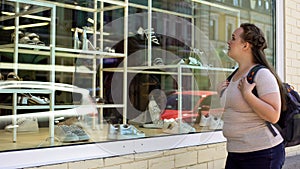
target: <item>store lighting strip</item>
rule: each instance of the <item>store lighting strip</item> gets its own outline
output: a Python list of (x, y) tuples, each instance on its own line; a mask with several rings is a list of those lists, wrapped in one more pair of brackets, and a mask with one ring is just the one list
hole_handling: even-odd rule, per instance
[[(51, 21), (51, 18), (39, 16), (31, 15), (25, 15), (21, 16), (21, 17), (33, 19), (47, 21)], [(2, 11), (0, 12), (4, 15), (13, 16), (15, 15), (15, 13)]]
[[(23, 25), (19, 25), (19, 29), (27, 28), (32, 27), (37, 27), (49, 25), (49, 22), (44, 22), (40, 23), (31, 24)], [(7, 27), (2, 27), (3, 30), (11, 30), (15, 29), (15, 26), (5, 26)]]

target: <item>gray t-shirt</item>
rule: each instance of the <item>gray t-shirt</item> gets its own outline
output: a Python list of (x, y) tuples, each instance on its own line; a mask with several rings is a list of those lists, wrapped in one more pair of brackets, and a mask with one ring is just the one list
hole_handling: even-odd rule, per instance
[[(283, 139), (277, 130), (273, 127), (277, 133), (277, 135), (275, 138), (274, 136), (266, 125), (266, 122), (257, 115), (247, 103), (243, 98), (239, 89), (238, 88), (239, 79), (235, 81), (232, 80), (222, 96), (221, 101), (224, 105), (225, 111), (223, 117), (224, 123), (223, 130), (223, 134), (227, 139), (227, 152), (249, 152), (266, 149), (277, 145), (283, 141)], [(258, 96), (263, 96), (263, 95), (275, 92), (279, 92), (279, 88), (276, 79), (272, 73), (268, 69), (264, 68), (258, 71), (255, 77), (254, 81), (256, 85)]]

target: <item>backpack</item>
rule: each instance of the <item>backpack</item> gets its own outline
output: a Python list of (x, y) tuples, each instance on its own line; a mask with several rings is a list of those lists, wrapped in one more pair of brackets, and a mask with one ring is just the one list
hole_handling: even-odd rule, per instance
[[(285, 144), (285, 148), (286, 147), (294, 146), (300, 144), (300, 97), (298, 92), (294, 90), (292, 86), (287, 83), (282, 83), (284, 90), (284, 94), (286, 98), (286, 110), (282, 110), (280, 116), (279, 121), (275, 124), (271, 124), (270, 122), (266, 122), (267, 125), (270, 130), (274, 136), (274, 138), (277, 134), (271, 125), (275, 126), (278, 130), (284, 139)], [(253, 83), (256, 74), (261, 68), (265, 68), (265, 66), (261, 65), (255, 65), (249, 72), (247, 76), (247, 79), (248, 83)], [(227, 78), (229, 82), (235, 73), (236, 73), (237, 69)], [(258, 96), (257, 92), (255, 87), (252, 92), (258, 97)]]

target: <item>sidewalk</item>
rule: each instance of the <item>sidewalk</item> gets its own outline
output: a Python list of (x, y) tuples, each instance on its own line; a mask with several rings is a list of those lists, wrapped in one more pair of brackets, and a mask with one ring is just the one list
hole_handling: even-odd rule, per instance
[(292, 156), (286, 157), (286, 159), (285, 163), (283, 167), (283, 169), (300, 169), (300, 155), (295, 155), (297, 156)]

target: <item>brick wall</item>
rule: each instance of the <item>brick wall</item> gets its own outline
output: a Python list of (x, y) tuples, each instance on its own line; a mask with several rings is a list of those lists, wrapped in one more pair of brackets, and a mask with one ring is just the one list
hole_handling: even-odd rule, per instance
[(286, 81), (294, 85), (294, 86), (299, 92), (300, 88), (300, 0), (290, 0), (285, 2), (285, 51), (286, 77)]
[(226, 155), (226, 150), (225, 143), (217, 143), (219, 144), (214, 144), (183, 148), (164, 151), (151, 152), (147, 153), (126, 155), (126, 156), (106, 158), (102, 159), (97, 159), (66, 163), (46, 166), (35, 167), (35, 168), (46, 169), (95, 169), (99, 168), (104, 169), (155, 169), (159, 168), (164, 169), (175, 169), (173, 168), (182, 169), (220, 169), (224, 168), (225, 161)]

